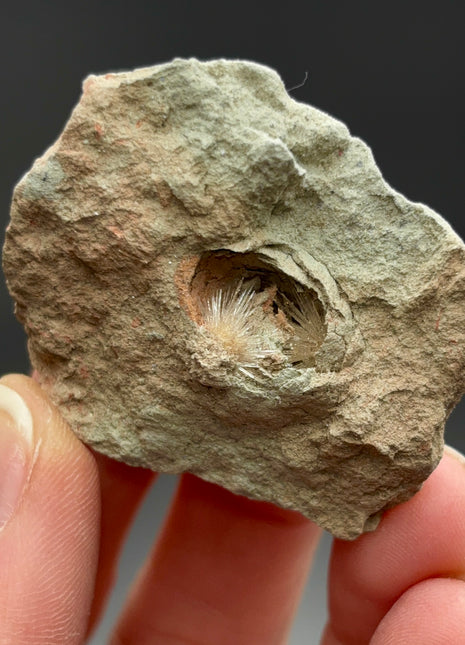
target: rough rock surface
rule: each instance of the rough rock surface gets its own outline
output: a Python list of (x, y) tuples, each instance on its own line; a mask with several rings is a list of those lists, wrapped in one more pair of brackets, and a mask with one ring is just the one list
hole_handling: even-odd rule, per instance
[(465, 278), (464, 245), (444, 220), (424, 205), (411, 203), (384, 182), (368, 147), (334, 118), (289, 98), (277, 74), (250, 62), (177, 60), (165, 65), (86, 79), (82, 97), (59, 140), (39, 159), (16, 187), (4, 254), (4, 271), (29, 337), (30, 356), (44, 386), (78, 435), (98, 450), (117, 459), (171, 473), (189, 471), (234, 491), (302, 512), (338, 537), (350, 539), (376, 526), (383, 511), (413, 495), (441, 458), (444, 422), (464, 389)]

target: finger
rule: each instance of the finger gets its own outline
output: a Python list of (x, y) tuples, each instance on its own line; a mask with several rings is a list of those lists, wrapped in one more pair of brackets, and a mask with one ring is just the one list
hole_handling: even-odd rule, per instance
[(459, 645), (465, 643), (464, 625), (465, 609), (465, 583), (460, 580), (438, 578), (421, 582), (406, 591), (394, 605), (382, 620), (369, 645), (398, 645), (403, 642), (409, 645)]
[(218, 486), (207, 483), (191, 475), (183, 476), (175, 500), (159, 541), (134, 590), (113, 640), (113, 645), (171, 645), (190, 642), (205, 645), (236, 645), (241, 642), (257, 645), (282, 645), (285, 641), (321, 531), (312, 523), (299, 514), (235, 495)]
[(79, 442), (47, 400), (37, 384), (27, 377), (9, 376), (0, 381), (0, 403), (3, 411), (0, 417), (1, 464), (0, 469), (0, 500), (2, 527), (0, 531), (0, 609), (1, 641), (5, 643), (44, 645), (75, 645), (82, 643), (86, 629), (93, 590), (98, 551), (99, 495), (97, 468), (90, 452)]
[(456, 458), (446, 453), (439, 465), (420, 490), (412, 499), (386, 513), (378, 529), (373, 533), (367, 533), (352, 543), (335, 540), (331, 561), (329, 598), (330, 610), (330, 623), (323, 641), (324, 645), (342, 644), (347, 645), (362, 645), (369, 642), (380, 621), (406, 589), (427, 578), (436, 577), (465, 578), (465, 466)]
[[(156, 473), (145, 469), (132, 467), (92, 451), (98, 468), (99, 474), (101, 497), (100, 546), (94, 593), (87, 633), (88, 638), (96, 625), (103, 611), (116, 578), (118, 561), (126, 536), (135, 515), (149, 487), (156, 480)], [(38, 374), (35, 370), (32, 374), (33, 379), (38, 382)]]
[(94, 454), (99, 471), (102, 503), (99, 560), (96, 580), (94, 597), (89, 624), (89, 633), (94, 627), (102, 612), (116, 577), (118, 559), (126, 536), (135, 515), (144, 496), (156, 477), (155, 473), (145, 469), (131, 467), (125, 464), (108, 458), (100, 454)]

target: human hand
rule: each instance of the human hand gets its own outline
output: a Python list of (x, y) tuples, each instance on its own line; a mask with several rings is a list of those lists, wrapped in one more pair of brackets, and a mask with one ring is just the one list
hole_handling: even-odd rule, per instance
[[(0, 645), (82, 645), (98, 619), (113, 581), (117, 557), (138, 503), (155, 477), (152, 472), (127, 466), (93, 454), (79, 442), (33, 380), (16, 375), (1, 379), (0, 406), (10, 414), (0, 413)], [(248, 500), (187, 474), (183, 478), (161, 535), (130, 596), (111, 643), (119, 645), (284, 645), (321, 531), (303, 516), (265, 503)], [(330, 621), (322, 641), (324, 645), (465, 644), (465, 461), (448, 453), (417, 495), (408, 502), (386, 513), (378, 529), (352, 542), (334, 541), (330, 575)], [(21, 424), (22, 435), (14, 431), (14, 418)], [(32, 430), (33, 441), (29, 448), (24, 437)]]

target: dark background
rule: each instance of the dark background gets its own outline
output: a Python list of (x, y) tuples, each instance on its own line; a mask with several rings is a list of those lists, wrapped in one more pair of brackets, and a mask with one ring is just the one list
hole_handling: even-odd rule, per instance
[[(353, 133), (368, 142), (387, 181), (410, 199), (424, 202), (443, 215), (461, 236), (465, 235), (463, 184), (465, 164), (464, 89), (464, 3), (451, 0), (432, 3), (416, 1), (392, 2), (241, 2), (154, 2), (131, 0), (67, 2), (63, 0), (14, 2), (3, 2), (0, 9), (0, 106), (1, 124), (0, 225), (2, 232), (7, 223), (12, 187), (31, 164), (57, 137), (80, 94), (81, 81), (86, 75), (160, 63), (177, 56), (244, 58), (268, 64), (280, 73), (287, 87), (297, 86), (308, 75), (307, 83), (291, 92), (297, 100), (308, 102), (343, 120)], [(29, 370), (24, 336), (13, 315), (11, 302), (2, 281), (0, 289), (1, 372)], [(465, 451), (464, 424), (465, 409), (459, 407), (448, 422), (447, 439), (453, 445)]]

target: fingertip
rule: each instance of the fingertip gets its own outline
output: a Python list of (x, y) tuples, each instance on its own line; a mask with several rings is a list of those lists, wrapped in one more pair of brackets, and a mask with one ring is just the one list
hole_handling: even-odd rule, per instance
[(67, 508), (71, 514), (76, 506), (83, 505), (94, 521), (99, 517), (99, 476), (97, 464), (91, 452), (77, 437), (37, 382), (30, 377), (18, 374), (11, 374), (0, 379), (0, 384), (17, 394), (23, 402), (29, 413), (32, 421), (33, 455), (21, 512), (37, 513), (46, 499), (53, 499), (62, 509), (63, 517), (67, 512)]
[(350, 642), (368, 642), (379, 621), (406, 589), (425, 579), (435, 577), (448, 577), (465, 580), (465, 563), (463, 557), (465, 550), (465, 473), (463, 458), (457, 451), (447, 448), (438, 466), (425, 482), (419, 492), (407, 502), (387, 511), (375, 532), (366, 534), (351, 543), (335, 540), (331, 562), (330, 587), (330, 603), (332, 618), (332, 628), (340, 639)]
[(81, 459), (87, 462), (87, 467), (97, 472), (93, 457), (90, 452), (75, 435), (39, 384), (34, 378), (19, 374), (9, 374), (0, 379), (1, 384), (17, 392), (28, 408), (32, 416), (36, 449), (46, 442), (48, 451), (55, 454), (66, 453), (78, 453)]
[(465, 455), (456, 449), (451, 446), (446, 444), (444, 447), (444, 457), (448, 460), (453, 460), (454, 463), (457, 463), (464, 467), (465, 467)]
[(465, 613), (465, 583), (459, 580), (444, 578), (437, 578), (420, 582), (407, 590), (396, 602), (383, 618), (370, 641), (371, 645), (396, 645), (400, 643), (407, 643), (411, 645), (423, 645), (427, 643), (459, 644), (464, 642), (463, 620)]
[[(28, 474), (19, 503), (0, 534), (0, 570), (2, 574), (2, 584), (0, 588), (0, 605), (2, 609), (2, 635), (20, 645), (27, 642), (62, 643), (66, 634), (76, 634), (76, 639), (68, 642), (81, 642), (85, 633), (92, 595), (98, 552), (100, 499), (97, 467), (91, 453), (76, 437), (37, 383), (29, 377), (14, 374), (3, 377), (0, 382), (10, 401), (22, 400), (32, 419), (32, 455), (28, 463)], [(17, 422), (15, 411), (10, 406), (6, 411)], [(47, 635), (55, 634), (49, 641)], [(24, 640), (16, 637), (19, 632)]]

